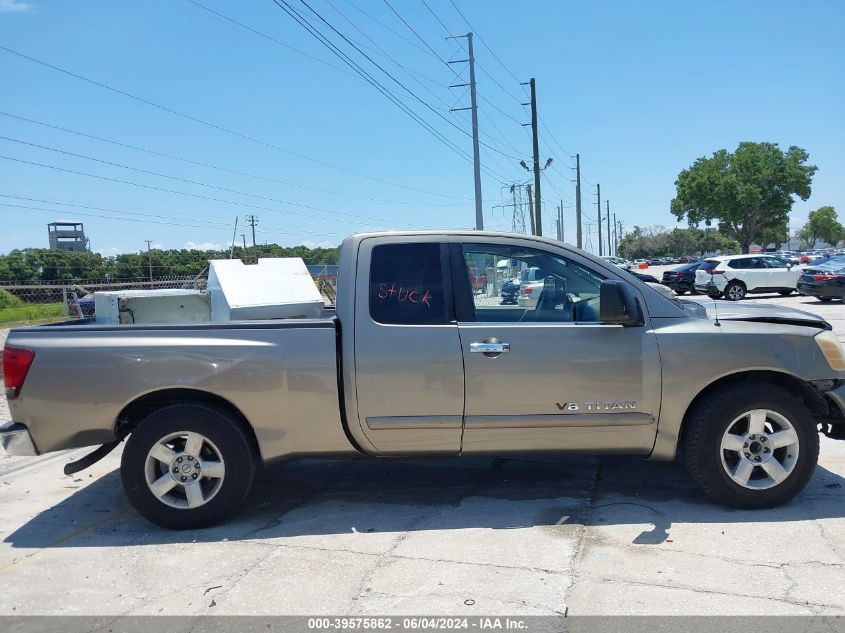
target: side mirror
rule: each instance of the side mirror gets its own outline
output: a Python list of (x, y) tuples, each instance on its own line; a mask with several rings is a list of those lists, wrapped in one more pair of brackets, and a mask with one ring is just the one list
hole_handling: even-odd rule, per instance
[(641, 307), (630, 284), (619, 280), (605, 280), (601, 282), (600, 293), (600, 320), (605, 323), (627, 325), (639, 325), (643, 323), (643, 315)]

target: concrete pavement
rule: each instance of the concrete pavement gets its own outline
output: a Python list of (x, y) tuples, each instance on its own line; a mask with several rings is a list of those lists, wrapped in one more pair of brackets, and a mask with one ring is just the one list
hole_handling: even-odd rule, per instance
[[(763, 511), (729, 510), (710, 502), (694, 489), (680, 465), (623, 457), (454, 458), (399, 462), (297, 460), (266, 468), (240, 514), (223, 525), (203, 531), (169, 532), (152, 526), (139, 517), (123, 498), (118, 475), (119, 451), (75, 477), (62, 475), (62, 464), (86, 451), (35, 458), (0, 458), (0, 615), (19, 614), (470, 614), (697, 614), (704, 615), (845, 614), (845, 443), (822, 439), (820, 466), (805, 492), (785, 507)], [(843, 335), (845, 305), (777, 297), (777, 302), (823, 313)]]

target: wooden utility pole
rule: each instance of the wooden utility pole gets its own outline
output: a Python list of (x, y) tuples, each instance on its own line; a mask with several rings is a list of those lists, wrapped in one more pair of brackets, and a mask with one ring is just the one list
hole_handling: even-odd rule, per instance
[(616, 219), (616, 215), (614, 211), (613, 216), (613, 226), (614, 248), (614, 252), (618, 257), (618, 245), (619, 237), (617, 229), (618, 227)]
[(583, 248), (582, 239), (582, 218), (581, 195), (581, 182), (580, 159), (580, 154), (576, 154), (576, 237), (577, 241), (576, 244), (579, 249)]
[(606, 200), (606, 217), (607, 239), (607, 249), (609, 255), (614, 255), (613, 248), (613, 243), (611, 239), (611, 232), (610, 213), (609, 200)]
[(530, 102), (522, 105), (531, 105), (531, 123), (533, 142), (533, 159), (535, 208), (536, 216), (534, 219), (534, 225), (536, 229), (535, 235), (542, 236), (542, 208), (540, 178), (541, 177), (539, 161), (540, 161), (539, 152), (538, 125), (535, 78), (531, 78), (528, 83), (530, 87)]
[(597, 209), (598, 231), (598, 255), (601, 256), (603, 255), (602, 235), (602, 214), (601, 205), (600, 188), (600, 184), (596, 184), (597, 196)]
[(153, 279), (152, 259), (151, 256), (151, 246), (152, 240), (145, 240), (148, 248), (148, 254), (149, 276), (149, 280), (152, 285)]

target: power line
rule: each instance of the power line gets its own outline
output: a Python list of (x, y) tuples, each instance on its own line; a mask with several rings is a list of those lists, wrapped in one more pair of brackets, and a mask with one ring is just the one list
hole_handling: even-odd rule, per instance
[(316, 164), (369, 180), (396, 187), (438, 197), (457, 199), (468, 199), (462, 196), (456, 196), (429, 191), (397, 183), (384, 179), (368, 175), (306, 155), (234, 130), (176, 110), (95, 80), (89, 78), (4, 46), (0, 45), (1, 50), (42, 66), (114, 93), (185, 119), (260, 145), (267, 147)]
[(411, 227), (406, 223), (367, 216), (361, 216), (351, 213), (332, 210), (270, 197), (211, 184), (203, 182), (161, 173), (94, 157), (75, 153), (48, 146), (38, 144), (0, 135), (0, 139), (69, 156), (150, 175), (169, 179), (188, 184), (196, 185), (239, 195), (243, 195), (269, 201), (318, 211), (331, 214), (345, 216), (361, 221), (386, 222)]
[(208, 12), (241, 28), (250, 32), (315, 61), (347, 75), (354, 76), (351, 72), (292, 46), (272, 36), (257, 30), (237, 20), (215, 10), (195, 0), (185, 0), (188, 2)]
[[(87, 204), (4, 194), (0, 193), (1, 198), (71, 207), (75, 209), (81, 209), (126, 215), (150, 217), (157, 219), (151, 220), (140, 220), (134, 217), (119, 217), (88, 214), (78, 211), (73, 211), (74, 214), (112, 220), (138, 222), (195, 228), (230, 229), (230, 223), (149, 213), (136, 210), (124, 210)], [(267, 226), (266, 229), (281, 233), (320, 236), (334, 236), (345, 237), (345, 234), (338, 233), (312, 232), (302, 231), (295, 229)], [(66, 211), (59, 209), (45, 209), (41, 207), (31, 207), (20, 205), (13, 205), (6, 203), (0, 203), (0, 206), (10, 206), (19, 208), (48, 211), (54, 213), (61, 213)], [(176, 222), (162, 222), (161, 220), (176, 220)]]
[(459, 7), (455, 4), (454, 0), (449, 0), (452, 5), (470, 29), (484, 46), (515, 81), (519, 84), (521, 83), (520, 79), (510, 70), (481, 36), (468, 20)]
[[(269, 211), (275, 213), (296, 215), (312, 219), (347, 222), (353, 224), (360, 224), (360, 222), (338, 218), (326, 218), (293, 211), (283, 211), (278, 209), (218, 198), (164, 188), (146, 184), (93, 174), (21, 159), (0, 154), (0, 159), (9, 160), (15, 162), (62, 172), (85, 176), (101, 180), (134, 186), (184, 196), (249, 208)], [(392, 223), (394, 222), (380, 220), (381, 223)]]
[(290, 182), (223, 167), (216, 165), (156, 151), (132, 145), (72, 129), (6, 112), (0, 111), (1, 115), (94, 140), (168, 159), (228, 173), (306, 190), (369, 201), (374, 202), (413, 206), (432, 206), (436, 207), (459, 206), (464, 206), (466, 203), (432, 203), (400, 201), (376, 198), (341, 192)]
[[(377, 80), (373, 76), (333, 43), (285, 0), (272, 0), (289, 16), (322, 44), (359, 74), (369, 83), (438, 140), (464, 159), (471, 163), (472, 158), (463, 150), (433, 127), (402, 101), (396, 95)], [(299, 0), (314, 14), (361, 54), (410, 94), (453, 126), (454, 124), (394, 77), (330, 24), (318, 13), (311, 8), (304, 0)], [(503, 176), (495, 175), (496, 179)]]

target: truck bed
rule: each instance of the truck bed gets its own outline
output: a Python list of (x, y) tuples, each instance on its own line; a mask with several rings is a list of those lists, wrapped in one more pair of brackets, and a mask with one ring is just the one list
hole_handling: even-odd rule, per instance
[(7, 344), (35, 350), (35, 358), (19, 397), (9, 402), (12, 419), (28, 426), (39, 453), (107, 442), (115, 439), (120, 420), (147, 401), (176, 396), (194, 396), (234, 409), (252, 425), (263, 460), (297, 454), (353, 453), (340, 417), (337, 364), (337, 323), (329, 310), (324, 318), (263, 321), (239, 321), (176, 325), (120, 325), (66, 324), (12, 329)]

